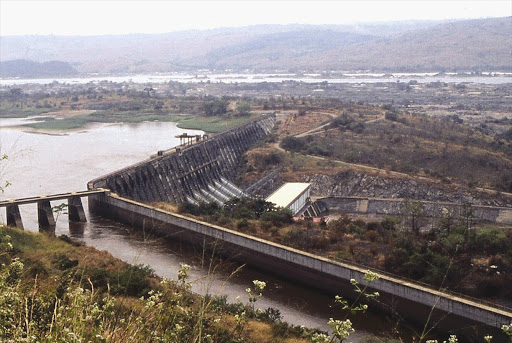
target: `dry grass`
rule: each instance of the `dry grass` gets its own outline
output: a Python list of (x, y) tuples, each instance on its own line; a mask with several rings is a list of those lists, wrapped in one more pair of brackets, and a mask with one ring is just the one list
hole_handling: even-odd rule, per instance
[(406, 123), (381, 120), (367, 124), (362, 132), (358, 133), (351, 131), (331, 130), (312, 136), (302, 138), (307, 147), (318, 146), (329, 154), (331, 158), (338, 160), (401, 172), (408, 174), (430, 177), (434, 179), (446, 178), (489, 188), (499, 187), (503, 177), (512, 170), (512, 157), (495, 149), (491, 144), (493, 138), (474, 131), (463, 126), (433, 118), (409, 115), (401, 117)]
[[(91, 270), (104, 276), (103, 271), (112, 271), (122, 273), (127, 264), (112, 257), (109, 253), (92, 248), (67, 243), (56, 237), (9, 228), (1, 230), (0, 235), (9, 234), (15, 251), (0, 255), (1, 262), (7, 262), (17, 256), (24, 263), (24, 271), (21, 294), (28, 294), (32, 291), (41, 299), (52, 300), (60, 288), (68, 292), (77, 287), (81, 289), (94, 289), (94, 295), (87, 295), (87, 303), (78, 307), (72, 318), (64, 318), (62, 323), (67, 323), (71, 320), (82, 320), (80, 316), (81, 311), (90, 312), (89, 306), (97, 306), (96, 301), (101, 302), (102, 297), (115, 295), (115, 309), (112, 317), (102, 319), (107, 321), (104, 327), (98, 328), (93, 325), (80, 326), (76, 334), (85, 335), (96, 330), (108, 341), (122, 341), (130, 337), (130, 341), (139, 342), (153, 341), (149, 333), (159, 335), (162, 330), (175, 330), (164, 323), (166, 319), (171, 325), (175, 317), (181, 323), (188, 323), (186, 336), (190, 334), (190, 343), (199, 333), (198, 328), (206, 317), (210, 325), (203, 327), (203, 338), (208, 332), (225, 338), (225, 333), (230, 333), (234, 336), (240, 336), (244, 342), (262, 343), (267, 342), (306, 342), (300, 339), (290, 339), (277, 336), (273, 333), (271, 324), (250, 319), (241, 331), (237, 330), (234, 316), (224, 311), (213, 312), (204, 305), (199, 296), (190, 292), (184, 287), (171, 281), (167, 286), (161, 284), (157, 278), (145, 276), (151, 280), (150, 289), (163, 292), (161, 295), (162, 307), (151, 305), (150, 300), (123, 294), (111, 294), (111, 288), (99, 287), (90, 274)], [(25, 312), (16, 310), (16, 316), (23, 317)], [(72, 295), (62, 296), (63, 303)], [(250, 311), (251, 307), (243, 307), (244, 311)], [(139, 279), (140, 274), (134, 274), (134, 279)], [(212, 319), (219, 319), (220, 323), (214, 323)], [(72, 324), (72, 328), (78, 328), (78, 324)], [(62, 263), (73, 263), (63, 267)], [(151, 296), (151, 291), (145, 297)], [(63, 312), (68, 307), (62, 307)]]
[(174, 213), (178, 213), (178, 205), (169, 203), (161, 202), (150, 203), (151, 206), (159, 208), (166, 211)]

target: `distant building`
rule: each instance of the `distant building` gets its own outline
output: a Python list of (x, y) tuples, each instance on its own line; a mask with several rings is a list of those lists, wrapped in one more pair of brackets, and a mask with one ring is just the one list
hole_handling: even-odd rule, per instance
[(285, 208), (290, 209), (295, 216), (307, 204), (310, 197), (310, 189), (311, 185), (308, 183), (286, 183), (275, 191), (268, 197), (267, 196), (266, 201), (273, 203), (277, 206)]

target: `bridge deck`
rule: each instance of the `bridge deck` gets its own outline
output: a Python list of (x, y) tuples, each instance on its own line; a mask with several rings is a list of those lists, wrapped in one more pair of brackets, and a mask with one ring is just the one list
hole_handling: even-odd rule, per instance
[(91, 190), (65, 193), (49, 195), (43, 195), (34, 197), (22, 198), (18, 199), (2, 200), (0, 202), (0, 207), (4, 207), (12, 205), (22, 205), (27, 204), (36, 203), (40, 201), (53, 201), (66, 199), (77, 196), (82, 197), (108, 192), (104, 189), (98, 189), (96, 190)]

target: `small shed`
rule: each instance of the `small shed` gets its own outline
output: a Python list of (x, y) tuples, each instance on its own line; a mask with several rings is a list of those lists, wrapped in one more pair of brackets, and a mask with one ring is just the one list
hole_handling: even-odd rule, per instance
[(266, 201), (273, 203), (277, 206), (290, 209), (293, 213), (295, 215), (305, 206), (310, 197), (310, 189), (311, 185), (308, 183), (285, 183), (285, 184), (272, 193), (269, 197), (266, 198)]

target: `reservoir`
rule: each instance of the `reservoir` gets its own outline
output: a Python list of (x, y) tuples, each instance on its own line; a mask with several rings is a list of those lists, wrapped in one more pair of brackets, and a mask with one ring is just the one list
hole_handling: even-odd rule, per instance
[[(79, 130), (67, 132), (33, 132), (18, 126), (24, 122), (20, 119), (0, 119), (0, 154), (8, 154), (8, 160), (0, 164), (0, 179), (3, 187), (5, 180), (11, 183), (0, 196), (0, 200), (84, 190), (88, 181), (145, 159), (159, 150), (167, 149), (180, 144), (175, 136), (184, 132), (201, 135), (202, 131), (178, 129), (175, 123), (147, 122), (136, 124), (100, 124)], [(176, 279), (180, 262), (193, 266), (191, 272), (192, 288), (196, 293), (225, 294), (232, 303), (239, 297), (245, 303), (247, 299), (245, 289), (252, 286), (252, 280), (261, 280), (267, 283), (263, 298), (258, 301), (257, 306), (263, 309), (270, 307), (279, 309), (285, 320), (293, 324), (327, 329), (326, 321), (336, 313), (332, 297), (312, 289), (305, 288), (248, 267), (229, 278), (231, 272), (238, 266), (221, 263), (214, 272), (201, 262), (202, 250), (179, 242), (165, 240), (146, 235), (139, 230), (86, 213), (88, 222), (69, 224), (66, 214), (62, 214), (57, 217), (56, 235), (64, 234), (100, 250), (105, 250), (128, 263), (149, 265), (158, 276)], [(363, 319), (355, 323), (356, 332), (350, 339), (356, 341), (368, 332), (379, 333), (392, 326), (385, 320), (367, 312)], [(37, 231), (37, 217), (35, 205), (25, 205), (20, 207), (22, 217), (26, 230)], [(0, 214), (0, 222), (6, 222), (4, 210)]]

